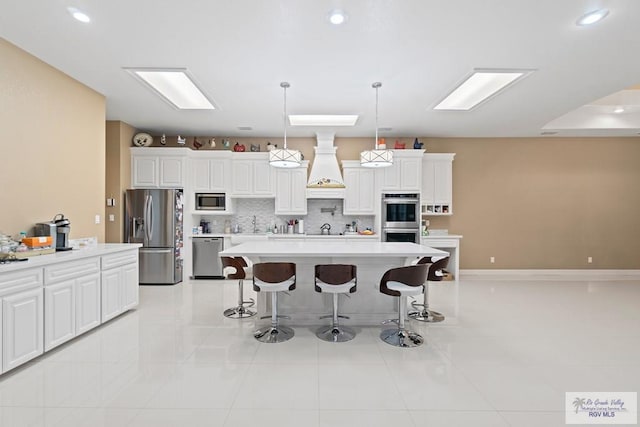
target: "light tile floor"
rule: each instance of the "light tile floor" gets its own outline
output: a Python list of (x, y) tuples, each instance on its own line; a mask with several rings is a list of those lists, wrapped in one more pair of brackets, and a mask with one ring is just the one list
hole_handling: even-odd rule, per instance
[(235, 320), (222, 317), (222, 310), (235, 304), (236, 282), (214, 281), (188, 281), (177, 286), (142, 286), (140, 307), (0, 378), (0, 427), (26, 426), (233, 426), (457, 426), (560, 426), (564, 425), (564, 391), (637, 391), (640, 387), (640, 281), (463, 280), (431, 284), (432, 305), (448, 317), (441, 324), (408, 323), (425, 337), (426, 345), (415, 349), (397, 349), (378, 340), (380, 326), (360, 327), (355, 340), (337, 345), (316, 340), (311, 327), (295, 327), (295, 339), (281, 344), (258, 344), (251, 333), (259, 320)]

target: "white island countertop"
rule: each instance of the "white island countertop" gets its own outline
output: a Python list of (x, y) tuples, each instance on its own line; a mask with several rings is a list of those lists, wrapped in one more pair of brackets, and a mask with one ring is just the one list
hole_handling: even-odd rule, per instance
[(400, 243), (369, 241), (337, 241), (315, 240), (313, 241), (258, 241), (243, 243), (220, 252), (221, 256), (237, 256), (258, 257), (263, 256), (276, 257), (328, 257), (409, 257), (432, 256), (448, 256), (447, 252), (425, 246), (412, 243)]
[(106, 243), (77, 250), (63, 251), (45, 255), (38, 255), (27, 258), (27, 261), (13, 262), (5, 264), (0, 264), (0, 273), (13, 271), (36, 267), (42, 267), (53, 264), (62, 262), (73, 261), (89, 257), (99, 256), (140, 248), (142, 244), (112, 243)]

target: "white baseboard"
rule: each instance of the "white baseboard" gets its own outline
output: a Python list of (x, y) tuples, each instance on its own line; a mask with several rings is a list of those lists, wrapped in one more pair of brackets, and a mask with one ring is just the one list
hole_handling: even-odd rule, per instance
[(611, 269), (525, 269), (464, 269), (459, 271), (461, 279), (500, 280), (509, 280), (514, 279), (525, 280), (527, 279), (538, 280), (640, 280), (640, 270), (628, 269), (615, 270)]

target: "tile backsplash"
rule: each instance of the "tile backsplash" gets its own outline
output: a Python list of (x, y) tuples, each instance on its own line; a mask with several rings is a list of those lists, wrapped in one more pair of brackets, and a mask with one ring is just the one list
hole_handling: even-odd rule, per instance
[(225, 221), (230, 221), (231, 225), (238, 224), (242, 233), (251, 233), (254, 229), (252, 222), (254, 214), (256, 218), (256, 228), (260, 234), (272, 229), (274, 225), (285, 225), (289, 219), (304, 219), (304, 231), (308, 234), (320, 234), (320, 227), (325, 223), (330, 223), (332, 235), (344, 232), (346, 224), (356, 221), (358, 230), (369, 228), (373, 229), (374, 223), (374, 216), (349, 216), (343, 215), (343, 200), (339, 199), (325, 200), (312, 199), (307, 201), (307, 216), (275, 216), (275, 199), (236, 199), (236, 214), (227, 216), (204, 216), (201, 218), (211, 223), (212, 233), (223, 233)]

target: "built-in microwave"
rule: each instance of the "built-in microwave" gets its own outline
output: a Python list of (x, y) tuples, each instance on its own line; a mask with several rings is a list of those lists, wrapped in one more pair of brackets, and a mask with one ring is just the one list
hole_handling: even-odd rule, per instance
[(418, 229), (420, 226), (420, 202), (419, 194), (413, 193), (387, 193), (382, 195), (382, 228), (399, 228), (403, 229), (412, 228)]
[(218, 211), (226, 209), (226, 204), (225, 200), (226, 196), (225, 193), (195, 193), (195, 210), (201, 210)]

